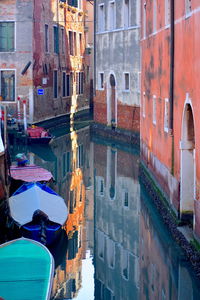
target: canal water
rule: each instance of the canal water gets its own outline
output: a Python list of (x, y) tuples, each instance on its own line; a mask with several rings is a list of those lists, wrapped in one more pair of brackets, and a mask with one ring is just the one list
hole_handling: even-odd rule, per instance
[(147, 192), (138, 179), (139, 167), (139, 151), (133, 147), (119, 145), (112, 141), (107, 141), (91, 133), (88, 123), (82, 123), (77, 130), (63, 127), (57, 128), (52, 132), (55, 137), (50, 145), (40, 146), (16, 146), (11, 149), (12, 161), (18, 152), (25, 152), (30, 162), (41, 166), (52, 172), (55, 180), (53, 186), (54, 190), (64, 198), (69, 210), (69, 217), (58, 242), (50, 249), (55, 259), (55, 272), (51, 299), (104, 300), (129, 300), (146, 299), (155, 300), (176, 299), (181, 300), (200, 299), (200, 286), (184, 257), (183, 252), (172, 239), (162, 222)]

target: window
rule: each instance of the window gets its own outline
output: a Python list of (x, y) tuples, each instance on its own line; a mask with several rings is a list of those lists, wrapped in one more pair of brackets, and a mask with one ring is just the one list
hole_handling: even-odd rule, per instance
[(165, 0), (165, 24), (166, 26), (169, 25), (170, 21), (170, 0)]
[(54, 70), (53, 75), (53, 94), (54, 98), (58, 98), (58, 71), (56, 70)]
[(49, 50), (49, 29), (47, 24), (45, 24), (45, 52), (48, 52)]
[(73, 6), (77, 8), (81, 9), (82, 5), (82, 0), (68, 0), (68, 4), (71, 6)]
[(167, 132), (168, 132), (169, 128), (169, 102), (168, 98), (165, 98), (164, 114), (164, 131)]
[(54, 40), (54, 53), (58, 54), (59, 52), (59, 33), (58, 26), (54, 26), (53, 28)]
[(74, 55), (77, 56), (77, 37), (76, 32), (72, 33), (74, 34)]
[(0, 70), (0, 96), (2, 96), (3, 100), (1, 101), (6, 101), (10, 102), (11, 101), (15, 101), (15, 70)]
[(157, 22), (157, 0), (153, 0), (153, 32), (156, 32)]
[(124, 89), (125, 91), (129, 91), (130, 87), (130, 82), (129, 73), (124, 73)]
[(156, 125), (156, 97), (154, 94), (153, 99), (153, 124)]
[(191, 4), (191, 0), (185, 0), (185, 14), (187, 15), (191, 13), (192, 8)]
[(69, 45), (70, 55), (74, 55), (73, 39), (73, 32), (71, 31), (69, 31)]
[(104, 8), (104, 4), (100, 4), (99, 7), (99, 11), (98, 18), (99, 16), (98, 20), (99, 18), (98, 23), (98, 31), (101, 32), (105, 30), (105, 15)]
[(103, 90), (104, 88), (104, 74), (102, 71), (100, 74), (99, 72), (99, 77), (98, 86), (99, 90)]
[(146, 96), (144, 91), (143, 94), (143, 105), (142, 109), (143, 113), (143, 117), (145, 117), (146, 103)]
[(62, 85), (62, 96), (65, 97), (69, 97), (71, 95), (70, 84), (70, 74), (66, 74), (66, 72), (63, 72)]
[(64, 28), (61, 28), (61, 52), (64, 53), (64, 35), (65, 31), (64, 33)]
[(130, 5), (129, 0), (124, 0), (124, 27), (126, 28), (130, 26), (130, 7), (129, 7)]
[(79, 49), (80, 53), (79, 51), (81, 57), (83, 55), (82, 42), (82, 35), (83, 34), (79, 33), (79, 45), (80, 49), (79, 47), (80, 51)]
[(14, 35), (15, 27), (14, 22), (0, 22), (0, 52), (13, 52), (15, 47), (14, 44), (15, 46), (15, 33)]
[(83, 82), (84, 76), (83, 74), (85, 73), (81, 72), (77, 72), (76, 75), (76, 94), (78, 95), (83, 94)]
[(146, 2), (144, 2), (143, 13), (143, 38), (146, 38)]
[(109, 2), (109, 29), (111, 30), (115, 29), (116, 25), (116, 13), (115, 2), (113, 1), (111, 2)]

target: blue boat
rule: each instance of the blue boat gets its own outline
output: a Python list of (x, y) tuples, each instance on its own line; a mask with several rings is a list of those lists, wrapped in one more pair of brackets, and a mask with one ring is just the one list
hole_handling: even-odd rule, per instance
[(28, 183), (24, 184), (9, 198), (8, 202), (9, 206), (10, 216), (13, 222), (19, 227), (20, 231), (23, 236), (40, 242), (46, 245), (50, 245), (56, 240), (60, 233), (63, 225), (64, 225), (67, 219), (68, 213), (67, 207), (63, 198), (62, 198), (50, 188), (44, 184), (38, 183)]
[(1, 245), (0, 246), (0, 299), (13, 300), (30, 300), (37, 299), (46, 300), (50, 299), (54, 272), (54, 260), (48, 249), (40, 243), (24, 238), (10, 241)]

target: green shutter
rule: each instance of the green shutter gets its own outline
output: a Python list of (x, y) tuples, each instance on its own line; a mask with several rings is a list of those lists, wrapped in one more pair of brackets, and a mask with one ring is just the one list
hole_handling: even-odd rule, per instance
[(14, 51), (14, 22), (0, 22), (0, 52), (9, 52)]

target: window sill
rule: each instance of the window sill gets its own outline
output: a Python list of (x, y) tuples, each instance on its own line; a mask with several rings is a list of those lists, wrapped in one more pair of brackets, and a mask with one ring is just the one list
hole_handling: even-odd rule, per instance
[(124, 93), (130, 93), (130, 90), (123, 90)]

